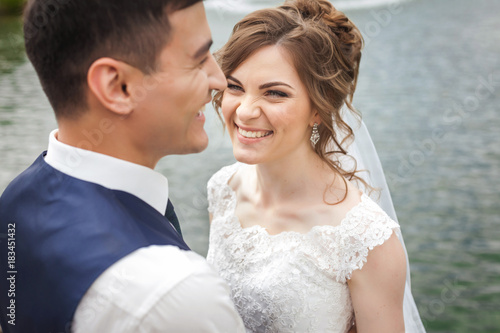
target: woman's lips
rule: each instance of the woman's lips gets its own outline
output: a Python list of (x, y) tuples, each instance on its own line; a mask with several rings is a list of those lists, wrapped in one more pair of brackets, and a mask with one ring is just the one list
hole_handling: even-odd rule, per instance
[(244, 129), (239, 126), (236, 123), (235, 125), (239, 134), (243, 137), (247, 139), (258, 139), (263, 138), (269, 136), (274, 133), (273, 132), (273, 131), (266, 130), (250, 129)]

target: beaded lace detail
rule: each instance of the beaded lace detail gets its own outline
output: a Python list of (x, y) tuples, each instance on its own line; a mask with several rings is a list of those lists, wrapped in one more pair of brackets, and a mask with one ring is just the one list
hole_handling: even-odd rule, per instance
[(354, 270), (362, 268), (370, 250), (386, 241), (399, 226), (374, 202), (366, 195), (362, 195), (361, 202), (350, 210), (338, 226), (315, 226), (308, 233), (286, 232), (275, 235), (268, 234), (265, 228), (257, 225), (247, 228), (242, 228), (235, 213), (236, 203), (236, 195), (227, 182), (242, 164), (237, 163), (223, 168), (212, 177), (208, 183), (209, 212), (213, 215), (207, 259), (230, 285), (234, 302), (249, 332), (347, 332), (353, 319), (353, 310), (347, 282)]

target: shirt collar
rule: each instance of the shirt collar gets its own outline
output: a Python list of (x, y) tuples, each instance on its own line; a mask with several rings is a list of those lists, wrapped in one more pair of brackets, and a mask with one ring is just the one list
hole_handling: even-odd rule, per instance
[(52, 167), (68, 175), (81, 180), (91, 182), (113, 190), (120, 190), (132, 194), (145, 202), (154, 208), (164, 216), (168, 201), (168, 179), (161, 174), (147, 167), (136, 164), (106, 155), (74, 147), (58, 141), (56, 137), (58, 130), (56, 129), (50, 133), (48, 150), (44, 160)]

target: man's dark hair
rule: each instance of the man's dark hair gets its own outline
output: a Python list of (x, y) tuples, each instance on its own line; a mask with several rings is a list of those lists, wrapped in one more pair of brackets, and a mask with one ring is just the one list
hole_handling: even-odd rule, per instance
[(29, 0), (24, 13), (24, 35), (27, 54), (37, 73), (43, 88), (58, 118), (63, 117), (73, 118), (78, 116), (77, 112), (86, 107), (87, 71), (93, 62), (102, 57), (110, 57), (127, 63), (146, 73), (155, 72), (157, 59), (163, 47), (168, 43), (170, 35), (170, 26), (167, 14), (186, 8), (203, 0)]

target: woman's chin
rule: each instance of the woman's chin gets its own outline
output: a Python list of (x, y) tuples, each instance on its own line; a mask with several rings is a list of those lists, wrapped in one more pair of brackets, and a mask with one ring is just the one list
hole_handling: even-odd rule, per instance
[(253, 165), (261, 163), (262, 160), (261, 156), (255, 156), (255, 155), (248, 152), (242, 151), (238, 151), (233, 149), (233, 153), (236, 160), (239, 162), (246, 164)]

